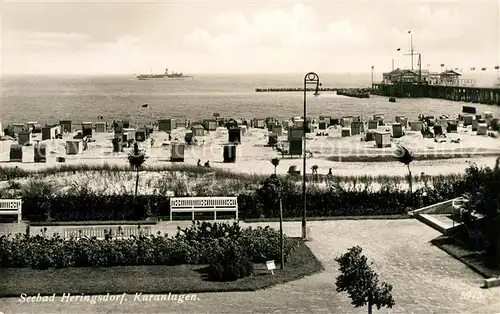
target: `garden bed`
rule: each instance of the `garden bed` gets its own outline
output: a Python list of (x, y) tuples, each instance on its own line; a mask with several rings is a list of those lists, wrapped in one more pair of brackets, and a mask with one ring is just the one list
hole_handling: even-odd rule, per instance
[(500, 268), (495, 269), (495, 268), (488, 267), (485, 263), (485, 258), (484, 253), (476, 251), (468, 247), (464, 244), (458, 241), (451, 237), (445, 236), (440, 236), (430, 242), (445, 252), (461, 262), (467, 266), (475, 272), (479, 274), (485, 278), (488, 278), (500, 276)]
[(254, 291), (301, 278), (322, 271), (323, 267), (305, 243), (298, 238), (291, 238), (297, 246), (286, 265), (284, 270), (277, 269), (273, 277), (263, 264), (255, 264), (253, 275), (236, 281), (222, 282), (208, 281), (206, 274), (206, 265), (188, 265), (166, 266), (161, 265), (149, 266), (84, 267), (74, 267), (59, 269), (52, 268), (45, 270), (38, 270), (26, 268), (5, 268), (1, 270), (3, 279), (0, 283), (0, 297), (18, 297), (23, 293), (30, 295), (47, 295), (68, 293), (75, 294), (119, 294), (123, 293), (132, 294), (138, 293), (149, 294), (165, 294), (241, 291)]

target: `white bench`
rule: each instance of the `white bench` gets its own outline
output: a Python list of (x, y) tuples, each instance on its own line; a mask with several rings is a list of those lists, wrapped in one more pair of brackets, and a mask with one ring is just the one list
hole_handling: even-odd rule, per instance
[(64, 228), (64, 238), (68, 240), (71, 236), (79, 238), (80, 237), (88, 237), (105, 238), (105, 234), (111, 232), (112, 238), (128, 238), (131, 236), (139, 236), (141, 233), (145, 235), (151, 235), (151, 226), (141, 226), (139, 229), (137, 225), (121, 226), (116, 226), (73, 226)]
[(0, 199), (0, 215), (17, 215), (18, 217), (18, 223), (22, 222), (21, 221), (22, 215), (22, 200), (20, 199)]
[(236, 220), (238, 220), (238, 206), (237, 197), (174, 197), (170, 199), (170, 221), (172, 221), (172, 216), (175, 212), (179, 213), (192, 212), (192, 220), (195, 220), (195, 212), (214, 212), (214, 220), (217, 220), (217, 212), (234, 212)]

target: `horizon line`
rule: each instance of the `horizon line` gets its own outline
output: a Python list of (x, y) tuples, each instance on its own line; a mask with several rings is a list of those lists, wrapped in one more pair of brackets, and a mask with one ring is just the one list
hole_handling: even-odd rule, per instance
[[(334, 72), (330, 71), (324, 72), (317, 71), (301, 72), (268, 72), (264, 73), (248, 72), (203, 72), (197, 73), (193, 72), (185, 74), (190, 76), (221, 75), (235, 75), (233, 76), (242, 75), (250, 76), (289, 75), (296, 75), (298, 76), (305, 75), (310, 72), (314, 72), (320, 75), (368, 75), (372, 74), (370, 70), (366, 71), (342, 71)], [(0, 78), (4, 76), (129, 76), (134, 77), (142, 73), (29, 73), (19, 72), (17, 73), (13, 72), (9, 73), (0, 71)], [(464, 73), (485, 74), (498, 74), (498, 70), (493, 71), (468, 71)], [(374, 71), (374, 74), (379, 75), (383, 73), (388, 73), (393, 70), (378, 71)]]
[[(307, 72), (267, 72), (263, 73), (251, 72), (200, 72), (198, 73), (194, 72), (184, 73), (188, 76), (195, 75), (304, 75), (310, 72), (314, 72), (320, 74), (367, 74), (371, 73), (370, 71), (360, 72), (355, 71), (335, 72), (327, 71), (329, 72), (311, 71)], [(4, 72), (0, 74), (4, 76), (25, 75), (79, 75), (106, 76), (131, 76), (143, 74), (138, 72), (134, 73), (69, 73), (52, 73), (44, 72), (46, 73), (38, 72), (40, 73), (17, 72), (12, 72), (10, 73)]]

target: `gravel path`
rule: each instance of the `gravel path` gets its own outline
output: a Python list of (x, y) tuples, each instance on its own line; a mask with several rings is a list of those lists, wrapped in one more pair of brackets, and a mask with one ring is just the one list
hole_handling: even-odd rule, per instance
[[(332, 259), (352, 246), (360, 244), (368, 258), (374, 261), (374, 267), (379, 273), (381, 279), (393, 284), (396, 307), (389, 311), (381, 309), (381, 313), (500, 313), (500, 289), (481, 290), (482, 278), (474, 273), (465, 266), (428, 242), (439, 235), (436, 231), (415, 220), (387, 220), (335, 221), (311, 222), (313, 240), (308, 245), (325, 266), (326, 270), (322, 273), (265, 290), (253, 292), (198, 294), (198, 301), (189, 301), (182, 303), (167, 301), (158, 301), (140, 302), (134, 301), (132, 295), (126, 296), (128, 301), (122, 304), (107, 302), (103, 302), (92, 305), (87, 302), (75, 303), (61, 303), (58, 297), (55, 303), (19, 303), (17, 298), (0, 299), (0, 310), (7, 314), (16, 313), (367, 313), (365, 308), (353, 309), (346, 294), (335, 293), (334, 278), (338, 275), (337, 266)], [(300, 236), (300, 222), (286, 222), (284, 231), (291, 236)], [(162, 231), (170, 233), (175, 227), (166, 223), (157, 227)], [(278, 223), (267, 223), (273, 227), (278, 227)], [(463, 299), (464, 294), (471, 298)]]

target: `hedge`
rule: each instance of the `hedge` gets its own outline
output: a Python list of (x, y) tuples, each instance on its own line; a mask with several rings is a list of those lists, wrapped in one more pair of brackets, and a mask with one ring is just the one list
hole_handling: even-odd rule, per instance
[[(52, 221), (68, 221), (141, 220), (150, 217), (168, 217), (170, 213), (169, 204), (169, 197), (157, 195), (140, 195), (134, 200), (133, 195), (102, 195), (86, 193), (78, 195), (50, 196), (23, 198), (23, 219), (35, 222)], [(309, 190), (307, 194), (307, 215), (311, 217), (353, 216), (396, 215), (405, 214), (411, 210), (461, 196), (464, 189), (461, 182), (452, 182), (438, 186), (422, 188), (411, 193), (406, 191), (382, 189), (378, 191), (325, 189), (319, 190)], [(240, 219), (265, 218), (277, 218), (279, 213), (276, 198), (262, 193), (258, 191), (238, 196), (239, 215)], [(282, 192), (283, 206), (283, 213), (285, 218), (293, 218), (302, 216), (303, 201), (301, 193), (297, 191)]]

